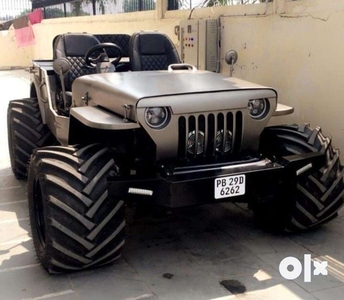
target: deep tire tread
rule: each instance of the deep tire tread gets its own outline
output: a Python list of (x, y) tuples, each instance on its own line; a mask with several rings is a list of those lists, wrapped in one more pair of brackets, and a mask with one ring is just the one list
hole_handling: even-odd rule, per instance
[(43, 124), (37, 99), (21, 99), (19, 100), (14, 100), (9, 103), (7, 114), (9, 150), (12, 170), (17, 179), (26, 179), (30, 157), (34, 149), (41, 147), (55, 144), (56, 142), (55, 138), (47, 126)]
[[(98, 144), (84, 146), (64, 147), (60, 146), (43, 148), (34, 151), (29, 171), (29, 197), (30, 219), (33, 219), (32, 232), (35, 248), (42, 266), (51, 273), (81, 270), (106, 264), (114, 261), (120, 257), (121, 250), (124, 244), (124, 232), (125, 226), (123, 201), (110, 198), (108, 194), (107, 175), (111, 172), (116, 172), (116, 166), (109, 149)], [(38, 237), (34, 209), (34, 183), (36, 177), (41, 184), (41, 189), (44, 195), (46, 239), (44, 248)]]
[(324, 223), (333, 218), (344, 203), (344, 169), (340, 162), (339, 150), (332, 147), (332, 138), (324, 136), (320, 127), (313, 129), (308, 124), (300, 125), (287, 125), (275, 126), (266, 128), (262, 135), (261, 151), (277, 157), (299, 153), (320, 152), (326, 154), (326, 162), (324, 166), (307, 177), (298, 180), (294, 202), (289, 213), (288, 222), (284, 225), (284, 229), (288, 231), (295, 231), (307, 229)]

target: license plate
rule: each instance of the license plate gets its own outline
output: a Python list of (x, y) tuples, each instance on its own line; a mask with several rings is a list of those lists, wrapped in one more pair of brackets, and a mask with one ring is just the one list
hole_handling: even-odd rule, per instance
[(235, 176), (230, 176), (226, 177), (216, 178), (214, 183), (215, 185), (215, 199), (219, 199), (223, 198), (232, 197), (243, 195), (245, 194), (245, 175), (237, 175)]

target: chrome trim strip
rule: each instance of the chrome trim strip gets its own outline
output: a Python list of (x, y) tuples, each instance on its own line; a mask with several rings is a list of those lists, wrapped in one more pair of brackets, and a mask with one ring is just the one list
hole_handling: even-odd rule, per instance
[[(224, 170), (228, 170), (240, 168), (262, 167), (265, 167), (272, 163), (271, 160), (267, 159), (263, 159), (265, 160), (260, 160), (256, 162), (239, 164), (227, 166), (218, 167), (208, 168), (199, 169), (186, 171), (178, 171), (173, 173), (173, 175), (189, 174), (194, 173), (205, 172), (209, 171)], [(275, 164), (272, 166), (282, 167), (282, 166)]]

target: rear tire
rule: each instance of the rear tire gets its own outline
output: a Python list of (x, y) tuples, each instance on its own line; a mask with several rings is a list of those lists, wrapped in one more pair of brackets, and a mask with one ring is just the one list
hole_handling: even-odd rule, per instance
[(299, 178), (296, 186), (296, 190), (292, 193), (292, 199), (274, 199), (273, 202), (259, 203), (253, 203), (252, 207), (258, 223), (271, 230), (279, 230), (296, 231), (303, 230), (320, 225), (336, 217), (339, 210), (343, 205), (344, 199), (344, 192), (343, 167), (340, 162), (339, 150), (332, 147), (330, 138), (323, 135), (320, 128), (311, 129), (308, 124), (302, 126), (292, 125), (288, 125), (269, 127), (264, 130), (261, 139), (261, 151), (264, 155), (280, 157), (288, 155), (316, 152), (326, 153), (326, 162), (323, 167), (317, 170), (308, 176)]
[(19, 100), (14, 100), (9, 103), (7, 116), (8, 134), (8, 141), (10, 158), (12, 171), (17, 179), (26, 179), (30, 157), (34, 149), (55, 144), (56, 142), (55, 138), (47, 126), (43, 124), (37, 99), (23, 99)]
[(109, 198), (107, 176), (117, 174), (117, 169), (109, 149), (98, 144), (95, 144), (79, 148), (58, 146), (54, 147), (48, 147), (34, 151), (30, 164), (28, 182), (28, 189), (29, 209), (32, 237), (39, 262), (49, 273), (57, 273), (80, 270), (103, 265), (111, 263), (120, 257), (121, 250), (124, 244), (124, 231), (125, 225), (123, 200)]

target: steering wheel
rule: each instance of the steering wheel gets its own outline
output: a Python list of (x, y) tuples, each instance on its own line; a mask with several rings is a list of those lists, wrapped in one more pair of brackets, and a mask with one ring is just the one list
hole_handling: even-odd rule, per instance
[[(108, 62), (109, 58), (104, 49), (109, 49), (114, 50), (116, 54), (115, 57), (116, 57), (111, 63), (116, 66), (118, 64), (122, 57), (122, 50), (118, 45), (111, 43), (101, 43), (96, 45), (89, 49), (85, 55), (85, 63), (87, 67), (93, 68), (98, 64), (96, 63), (104, 62)], [(92, 57), (92, 53), (97, 55), (96, 57)]]

